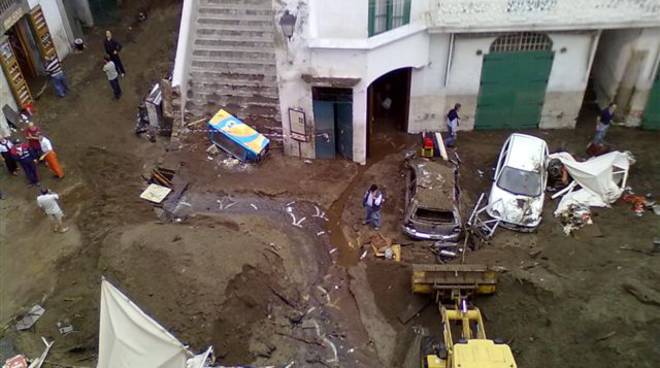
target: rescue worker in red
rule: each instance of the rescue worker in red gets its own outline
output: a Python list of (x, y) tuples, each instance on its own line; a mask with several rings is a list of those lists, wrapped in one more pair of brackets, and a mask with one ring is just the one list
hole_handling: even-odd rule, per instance
[(39, 136), (41, 133), (40, 129), (32, 122), (28, 122), (28, 124), (23, 133), (29, 148), (31, 154), (34, 159), (38, 159), (42, 154), (41, 148), (41, 144), (39, 138)]

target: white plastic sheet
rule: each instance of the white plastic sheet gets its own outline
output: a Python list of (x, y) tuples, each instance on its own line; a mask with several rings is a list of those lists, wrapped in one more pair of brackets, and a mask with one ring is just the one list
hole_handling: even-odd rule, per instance
[(582, 189), (570, 192), (563, 196), (555, 212), (556, 216), (568, 208), (570, 204), (575, 203), (599, 207), (606, 207), (617, 200), (622, 194), (626, 184), (630, 165), (634, 163), (634, 160), (629, 152), (614, 151), (600, 156), (595, 157), (583, 162), (576, 161), (569, 153), (563, 152), (551, 154), (550, 159), (559, 159), (565, 166), (570, 176)]
[(104, 279), (102, 283), (100, 320), (99, 354), (97, 368), (186, 368), (187, 353), (186, 348), (173, 336), (132, 302), (125, 295)]

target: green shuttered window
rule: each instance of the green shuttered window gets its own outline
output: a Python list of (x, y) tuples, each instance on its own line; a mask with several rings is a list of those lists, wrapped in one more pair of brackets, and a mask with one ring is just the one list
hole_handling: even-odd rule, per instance
[(369, 0), (369, 37), (373, 36), (390, 30), (407, 24), (410, 22), (410, 16), (411, 0)]

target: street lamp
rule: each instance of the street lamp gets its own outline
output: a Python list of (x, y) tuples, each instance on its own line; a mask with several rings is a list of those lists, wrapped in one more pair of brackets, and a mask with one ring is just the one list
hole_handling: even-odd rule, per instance
[(282, 29), (283, 34), (290, 40), (293, 36), (296, 22), (297, 19), (295, 15), (291, 14), (287, 9), (281, 17), (279, 23)]

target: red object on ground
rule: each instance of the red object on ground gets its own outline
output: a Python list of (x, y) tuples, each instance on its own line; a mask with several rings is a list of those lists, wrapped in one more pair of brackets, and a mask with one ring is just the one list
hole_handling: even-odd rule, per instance
[(5, 366), (8, 368), (28, 368), (27, 360), (26, 360), (25, 356), (21, 355), (17, 355), (7, 360), (6, 359)]
[(423, 148), (426, 149), (433, 149), (433, 147), (434, 147), (432, 138), (428, 137), (424, 137), (423, 140)]
[(632, 204), (632, 208), (635, 213), (639, 215), (643, 214), (647, 201), (645, 197), (640, 195), (635, 195), (625, 194), (622, 199), (626, 202)]

